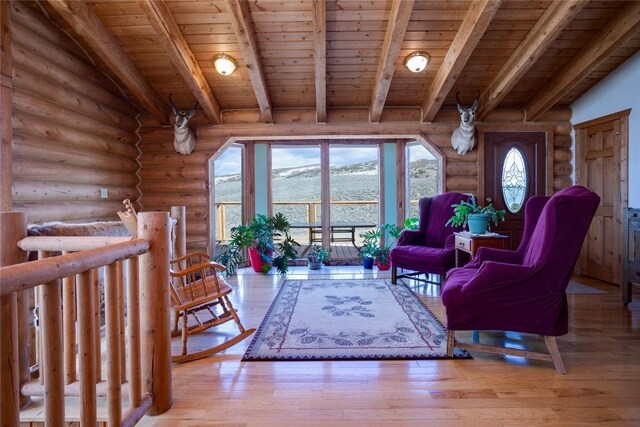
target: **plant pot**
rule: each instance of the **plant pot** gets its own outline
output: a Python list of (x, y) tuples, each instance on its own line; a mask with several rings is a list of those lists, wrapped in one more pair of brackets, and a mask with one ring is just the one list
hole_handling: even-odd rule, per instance
[(308, 257), (308, 268), (311, 270), (318, 270), (322, 268), (324, 262), (316, 261), (316, 259), (312, 257)]
[(260, 254), (258, 250), (254, 248), (249, 248), (248, 251), (249, 251), (250, 263), (253, 270), (258, 273), (263, 273), (268, 270), (263, 269), (264, 266), (269, 266), (269, 264), (265, 262), (261, 259)]
[(381, 264), (379, 260), (376, 260), (375, 263), (379, 270), (384, 271), (389, 270), (391, 266), (391, 264), (388, 260), (385, 264)]
[(468, 224), (470, 233), (475, 234), (485, 234), (488, 226), (489, 219), (490, 219), (489, 215), (485, 214), (469, 214), (468, 219)]
[(367, 257), (363, 257), (362, 260), (364, 269), (373, 269), (374, 258)]

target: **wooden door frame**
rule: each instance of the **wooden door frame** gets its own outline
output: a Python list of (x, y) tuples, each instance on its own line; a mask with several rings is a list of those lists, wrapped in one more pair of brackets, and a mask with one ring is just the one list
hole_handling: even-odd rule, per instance
[[(619, 136), (619, 151), (614, 153), (614, 162), (618, 165), (620, 173), (620, 178), (619, 197), (614, 199), (614, 246), (620, 249), (618, 260), (614, 260), (613, 280), (620, 285), (622, 278), (622, 227), (623, 211), (628, 205), (628, 141), (629, 115), (632, 109), (627, 109), (621, 111), (573, 125), (574, 132), (575, 150), (574, 166), (575, 170), (576, 183), (582, 185), (586, 186), (586, 177), (584, 173), (584, 148), (583, 146), (586, 142), (583, 133), (587, 128), (613, 121), (619, 121), (621, 125), (617, 129), (614, 125), (614, 129)], [(578, 271), (582, 271), (584, 266), (586, 253), (585, 254), (584, 245), (578, 260)]]

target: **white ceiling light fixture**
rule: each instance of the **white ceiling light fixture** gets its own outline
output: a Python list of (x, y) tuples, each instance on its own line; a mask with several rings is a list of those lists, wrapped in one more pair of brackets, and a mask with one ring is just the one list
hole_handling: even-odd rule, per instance
[(217, 72), (222, 75), (230, 75), (237, 67), (237, 63), (234, 58), (228, 55), (223, 53), (218, 55), (214, 58), (214, 66)]
[(412, 72), (417, 73), (423, 71), (426, 67), (428, 63), (429, 58), (427, 54), (423, 52), (414, 52), (409, 55), (405, 58), (404, 65)]

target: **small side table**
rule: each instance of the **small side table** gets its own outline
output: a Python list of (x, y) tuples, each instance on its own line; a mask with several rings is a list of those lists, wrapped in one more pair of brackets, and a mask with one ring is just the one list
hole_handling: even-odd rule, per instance
[(474, 257), (480, 247), (487, 247), (499, 249), (505, 249), (508, 241), (508, 236), (495, 233), (476, 234), (472, 234), (468, 232), (459, 232), (455, 234), (455, 266), (457, 267), (461, 266), (460, 257), (460, 253), (461, 251), (469, 254), (470, 259)]

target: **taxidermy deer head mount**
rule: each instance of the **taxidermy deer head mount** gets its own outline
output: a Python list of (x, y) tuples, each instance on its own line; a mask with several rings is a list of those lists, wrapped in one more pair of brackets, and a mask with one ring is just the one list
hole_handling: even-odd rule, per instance
[(466, 107), (460, 102), (459, 95), (459, 91), (456, 94), (457, 107), (461, 116), (461, 121), (459, 126), (454, 131), (451, 138), (452, 145), (458, 154), (463, 155), (465, 154), (473, 148), (475, 144), (474, 123), (475, 113), (479, 104), (480, 93), (478, 92), (477, 96), (471, 106)]
[(168, 98), (175, 116), (174, 129), (174, 147), (177, 152), (184, 155), (190, 154), (195, 149), (195, 140), (196, 140), (194, 132), (188, 126), (188, 122), (193, 116), (196, 110), (195, 109), (198, 104), (197, 101), (191, 110), (179, 110), (173, 102), (170, 94)]

